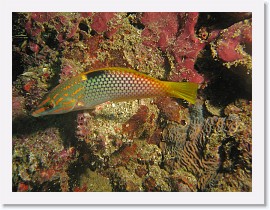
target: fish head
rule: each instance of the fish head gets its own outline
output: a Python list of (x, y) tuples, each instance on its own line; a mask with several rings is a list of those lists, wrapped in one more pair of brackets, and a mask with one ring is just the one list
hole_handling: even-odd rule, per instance
[(69, 112), (73, 110), (77, 103), (77, 100), (74, 98), (69, 97), (57, 98), (57, 100), (55, 99), (49, 95), (48, 95), (37, 107), (33, 113), (32, 111), (32, 116), (37, 117), (48, 115), (61, 114)]

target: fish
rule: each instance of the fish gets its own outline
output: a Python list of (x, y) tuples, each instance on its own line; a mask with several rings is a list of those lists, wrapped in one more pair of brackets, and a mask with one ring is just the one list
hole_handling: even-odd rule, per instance
[(197, 95), (198, 84), (190, 82), (178, 82), (162, 81), (135, 70), (121, 67), (109, 67), (93, 70), (91, 70), (73, 77), (61, 83), (51, 90), (32, 113), (32, 116), (37, 117), (48, 115), (61, 114), (67, 113), (73, 111), (92, 109), (96, 106), (109, 101), (115, 102), (163, 96), (167, 96), (171, 97), (184, 99), (194, 105)]

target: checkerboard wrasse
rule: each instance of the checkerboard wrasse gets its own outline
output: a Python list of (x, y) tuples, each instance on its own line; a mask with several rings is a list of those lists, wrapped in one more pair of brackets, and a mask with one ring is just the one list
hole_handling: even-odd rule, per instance
[(36, 117), (55, 114), (61, 114), (73, 111), (80, 110), (91, 109), (98, 105), (108, 101), (124, 101), (134, 99), (148, 98), (162, 96), (166, 96), (178, 98), (181, 98), (193, 104), (195, 103), (197, 95), (198, 84), (189, 82), (175, 82), (161, 81), (131, 69), (115, 67), (108, 68), (104, 68), (86, 72), (78, 75), (68, 80), (63, 82), (54, 88), (43, 100), (32, 114), (32, 116)]

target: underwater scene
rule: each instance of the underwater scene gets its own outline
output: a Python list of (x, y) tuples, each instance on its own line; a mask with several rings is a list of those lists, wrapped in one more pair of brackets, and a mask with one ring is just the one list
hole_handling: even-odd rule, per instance
[(81, 12), (13, 12), (12, 17), (12, 192), (252, 192), (252, 14), (248, 12), (207, 13), (193, 12)]

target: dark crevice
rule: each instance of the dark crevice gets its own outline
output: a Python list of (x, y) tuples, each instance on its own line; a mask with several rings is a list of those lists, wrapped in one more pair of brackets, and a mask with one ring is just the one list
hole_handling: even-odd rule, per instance
[(128, 13), (127, 12), (127, 16), (134, 15), (136, 15), (136, 19), (135, 20), (130, 18), (129, 21), (131, 25), (140, 30), (143, 30), (145, 27), (141, 22), (139, 17), (140, 13), (135, 13), (137, 12), (131, 13), (132, 12)]
[(49, 28), (45, 28), (44, 32), (41, 33), (41, 36), (44, 42), (52, 49), (57, 49), (59, 45), (59, 41), (57, 40), (57, 36), (58, 32), (57, 31), (52, 29), (48, 27)]
[(91, 30), (90, 33), (91, 36), (94, 36), (98, 34), (95, 30)]
[[(239, 158), (240, 152), (238, 148), (239, 146), (239, 142), (236, 142), (234, 138), (228, 138), (223, 140), (222, 144), (219, 148), (220, 162), (221, 162), (220, 166), (218, 170), (219, 173), (225, 172), (229, 173), (233, 172), (236, 167), (237, 167)], [(231, 160), (231, 165), (229, 165), (225, 166), (224, 163), (227, 159)]]
[(17, 80), (18, 76), (22, 74), (24, 71), (25, 70), (24, 67), (22, 60), (22, 56), (18, 53), (13, 51), (12, 54), (12, 58), (13, 62), (12, 67), (12, 80), (13, 82)]
[(165, 74), (164, 75), (164, 79), (167, 80), (171, 71), (171, 67), (168, 56), (164, 53), (163, 52), (164, 64)]
[(87, 24), (83, 22), (82, 21), (79, 25), (79, 29), (88, 33), (89, 33), (89, 29), (90, 30)]
[[(206, 99), (210, 100), (213, 105), (221, 106), (226, 105), (233, 102), (237, 99), (241, 98), (242, 99), (252, 100), (252, 91), (251, 78), (246, 74), (245, 70), (240, 67), (232, 67), (229, 69), (223, 66), (222, 62), (214, 60), (211, 55), (211, 51), (209, 46), (206, 46), (205, 50), (202, 52), (202, 56), (198, 58), (195, 64), (195, 68), (197, 69), (199, 73), (204, 75), (205, 79), (210, 81), (207, 86), (202, 92), (202, 96)], [(242, 74), (238, 72), (243, 72)]]
[(197, 30), (202, 27), (205, 27), (209, 29), (210, 31), (216, 29), (223, 29), (227, 28), (232, 25), (238, 22), (248, 18), (251, 18), (251, 13), (242, 13), (222, 12), (224, 13), (213, 12), (207, 13), (209, 12), (201, 12), (199, 16), (198, 21), (195, 28)]

